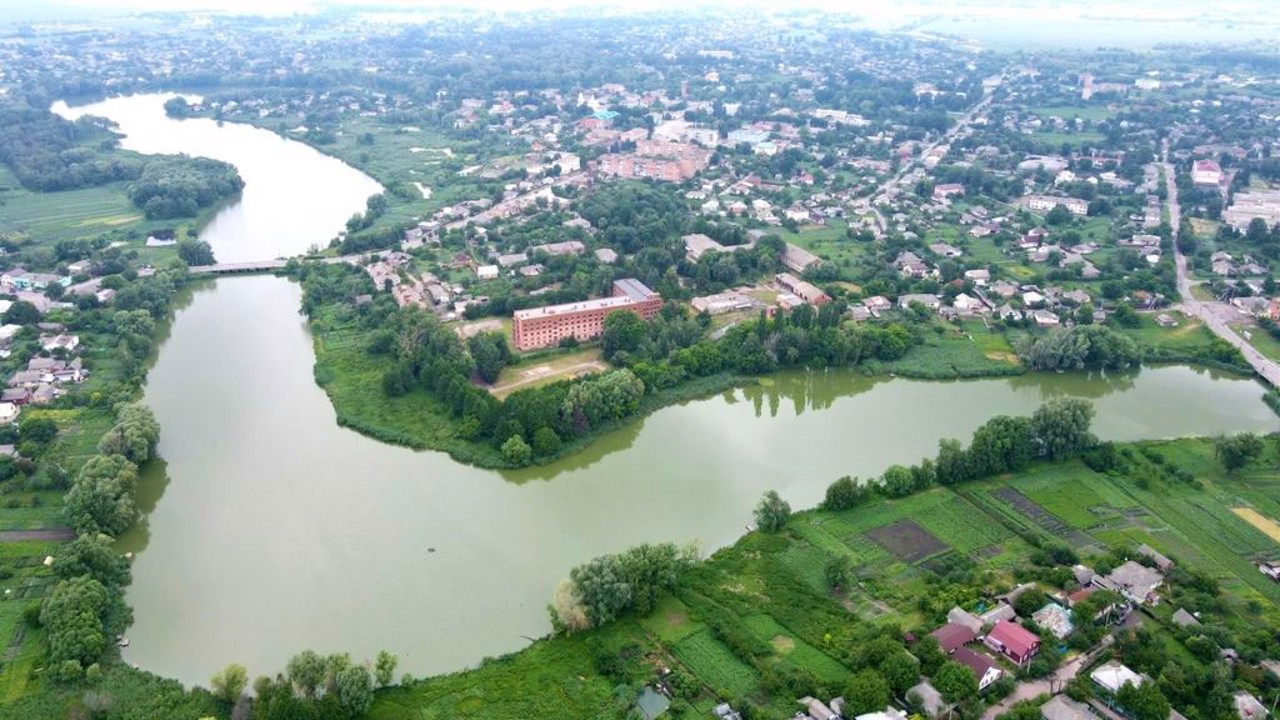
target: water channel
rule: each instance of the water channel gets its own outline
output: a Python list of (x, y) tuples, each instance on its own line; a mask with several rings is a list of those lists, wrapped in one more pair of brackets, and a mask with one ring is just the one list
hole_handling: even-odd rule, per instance
[[(128, 599), (136, 616), (125, 658), (157, 673), (200, 684), (228, 662), (241, 662), (255, 675), (276, 673), (297, 650), (349, 651), (359, 660), (385, 648), (400, 655), (402, 669), (418, 675), (452, 671), (521, 647), (549, 629), (545, 606), (556, 583), (577, 563), (645, 541), (698, 542), (709, 551), (739, 537), (761, 492), (775, 488), (798, 508), (816, 504), (828, 482), (843, 474), (872, 476), (894, 462), (911, 463), (934, 453), (940, 437), (964, 438), (993, 414), (1030, 412), (1049, 397), (1076, 396), (1095, 400), (1098, 435), (1118, 440), (1280, 429), (1280, 420), (1262, 403), (1259, 383), (1181, 366), (1106, 376), (1060, 375), (939, 383), (866, 378), (849, 372), (782, 373), (755, 387), (663, 410), (597, 441), (586, 452), (549, 467), (500, 474), (457, 464), (442, 454), (387, 446), (336, 426), (334, 411), (312, 378), (313, 350), (299, 307), (300, 288), (284, 279), (261, 276), (222, 279), (199, 287), (178, 314), (147, 383), (145, 396), (164, 428), (159, 450), (168, 466), (150, 468), (139, 492), (146, 518), (121, 544), (137, 553)], [(275, 186), (249, 183), (244, 202), (264, 202), (329, 179), (315, 173)], [(223, 242), (217, 219), (203, 233), (221, 257)], [(331, 236), (346, 214), (329, 226), (307, 225), (319, 237)], [(364, 187), (353, 188), (349, 203), (363, 203)], [(114, 117), (110, 101), (99, 111)]]
[(378, 182), (338, 160), (322, 154), (303, 144), (245, 124), (219, 123), (210, 119), (176, 120), (167, 116), (162, 106), (174, 94), (151, 94), (114, 98), (89, 105), (69, 107), (64, 102), (54, 103), (53, 111), (71, 120), (87, 115), (113, 119), (123, 136), (121, 147), (145, 154), (185, 154), (221, 160), (236, 165), (246, 185), (240, 197), (220, 210), (200, 231), (200, 238), (211, 243), (218, 263), (230, 263), (288, 257), (306, 252), (313, 246), (325, 247), (353, 213), (363, 211), (367, 197), (382, 190)]

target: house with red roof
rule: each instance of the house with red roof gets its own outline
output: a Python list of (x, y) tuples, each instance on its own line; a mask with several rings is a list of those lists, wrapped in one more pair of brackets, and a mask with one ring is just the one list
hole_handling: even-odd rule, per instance
[(1002, 676), (1003, 672), (992, 659), (983, 654), (978, 653), (965, 647), (961, 647), (952, 655), (952, 659), (969, 668), (973, 673), (978, 681), (979, 691), (983, 691)]
[(1199, 160), (1194, 163), (1192, 174), (1193, 184), (1199, 186), (1220, 186), (1223, 174), (1221, 168), (1218, 163), (1212, 160)]
[(994, 651), (999, 652), (1019, 666), (1025, 665), (1038, 651), (1040, 647), (1040, 638), (1016, 623), (1005, 620), (997, 623), (987, 635), (984, 640), (985, 644)]
[(977, 635), (970, 627), (954, 623), (949, 623), (937, 629), (930, 634), (937, 639), (940, 647), (944, 653), (951, 654), (966, 644), (976, 639)]

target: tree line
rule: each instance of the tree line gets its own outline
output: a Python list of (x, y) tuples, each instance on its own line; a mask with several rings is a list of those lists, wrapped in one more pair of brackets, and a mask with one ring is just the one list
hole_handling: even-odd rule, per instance
[(239, 191), (244, 184), (234, 166), (214, 159), (165, 155), (145, 156), (119, 149), (117, 135), (100, 119), (85, 117), (72, 122), (49, 111), (14, 102), (0, 103), (0, 161), (10, 168), (23, 186), (31, 191), (48, 192), (88, 188), (116, 182), (129, 181), (126, 191), (129, 198), (150, 220), (193, 217), (202, 209)]

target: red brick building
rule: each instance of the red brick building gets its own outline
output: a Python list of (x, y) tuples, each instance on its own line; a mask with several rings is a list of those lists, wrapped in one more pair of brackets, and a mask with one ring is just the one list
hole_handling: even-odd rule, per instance
[(515, 311), (513, 318), (513, 340), (516, 349), (522, 351), (555, 346), (566, 337), (573, 337), (579, 340), (588, 340), (602, 335), (605, 317), (618, 310), (633, 312), (647, 321), (652, 319), (662, 307), (662, 297), (634, 278), (613, 281), (613, 296), (580, 302)]

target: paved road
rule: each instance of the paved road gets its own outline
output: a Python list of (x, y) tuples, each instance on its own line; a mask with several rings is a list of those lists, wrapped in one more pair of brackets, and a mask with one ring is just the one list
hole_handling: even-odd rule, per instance
[(1071, 679), (1075, 678), (1082, 668), (1088, 665), (1098, 654), (1114, 643), (1114, 636), (1108, 633), (1095, 648), (1062, 665), (1048, 678), (1019, 683), (1011, 694), (999, 703), (987, 709), (983, 716), (983, 720), (991, 720), (1010, 709), (1014, 703), (1035, 698), (1044, 695), (1051, 695), (1062, 690)]
[(1181, 305), (1184, 313), (1198, 318), (1213, 332), (1227, 342), (1239, 349), (1245, 358), (1258, 374), (1273, 386), (1280, 386), (1280, 365), (1265, 357), (1233, 330), (1215, 310), (1219, 310), (1222, 303), (1201, 301), (1195, 298), (1192, 292), (1192, 283), (1188, 274), (1186, 258), (1178, 246), (1178, 233), (1181, 218), (1173, 165), (1167, 162), (1167, 146), (1165, 147), (1166, 162), (1160, 163), (1164, 171), (1168, 206), (1172, 228), (1178, 291), (1181, 297)]
[[(955, 125), (950, 128), (938, 139), (923, 149), (917, 156), (923, 158), (939, 145), (952, 139), (965, 128), (982, 112), (991, 104), (994, 99), (995, 88), (985, 93), (983, 98), (965, 113)], [(905, 162), (896, 174), (877, 187), (870, 197), (874, 198), (887, 192), (905, 177), (914, 167), (916, 163), (916, 155)], [(879, 227), (882, 234), (887, 233), (887, 222), (883, 214), (873, 206), (873, 210)], [(1004, 77), (1002, 73), (1002, 82)]]

